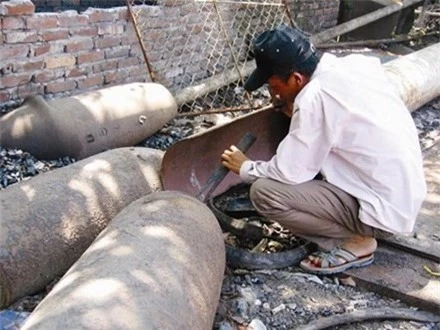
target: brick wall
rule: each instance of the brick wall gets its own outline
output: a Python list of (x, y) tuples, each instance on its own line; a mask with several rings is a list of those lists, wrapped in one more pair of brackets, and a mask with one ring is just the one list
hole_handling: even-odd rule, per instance
[[(109, 9), (90, 8), (80, 13), (72, 10), (59, 12), (36, 13), (34, 3), (29, 0), (13, 0), (0, 2), (0, 18), (1, 22), (0, 41), (0, 110), (14, 107), (22, 102), (26, 96), (40, 94), (47, 98), (67, 96), (119, 84), (150, 80), (136, 36), (125, 7), (117, 7)], [(190, 3), (182, 2), (181, 7), (166, 6), (167, 1), (174, 4), (174, 1), (165, 0), (165, 7), (146, 6), (152, 18), (162, 12), (164, 19), (157, 20), (157, 25), (150, 30), (152, 40), (147, 47), (154, 45), (154, 50), (147, 49), (159, 77), (168, 81), (158, 80), (169, 87), (179, 82), (182, 68), (177, 68), (170, 64), (165, 66), (161, 64), (170, 53), (179, 53), (178, 42), (170, 49), (160, 46), (160, 35), (172, 35), (176, 30), (181, 44), (185, 44), (184, 35), (190, 26), (191, 32), (201, 34), (190, 40), (200, 43), (203, 38), (203, 22), (196, 22), (201, 19), (196, 13), (184, 11)], [(313, 33), (335, 25), (338, 16), (339, 0), (287, 0), (292, 18), (306, 31)], [(195, 70), (201, 71), (192, 73), (202, 79), (206, 73), (206, 66), (202, 65), (204, 55), (200, 53), (200, 60), (193, 64)], [(186, 26), (182, 31), (181, 26)]]
[(340, 0), (287, 0), (290, 13), (295, 22), (304, 30), (310, 33), (316, 33), (334, 26), (337, 24), (339, 10)]
[(29, 0), (13, 0), (0, 3), (1, 30), (0, 35), (0, 108), (11, 107), (21, 102), (26, 96), (40, 94), (49, 98), (74, 94), (118, 84), (139, 81), (147, 81), (149, 77), (143, 59), (132, 25), (127, 16), (126, 7), (118, 7), (111, 9), (90, 9), (80, 14), (75, 11), (67, 11), (56, 13), (35, 13), (35, 5)]
[[(36, 12), (43, 12), (58, 11), (71, 10), (71, 9), (79, 11), (85, 10), (89, 7), (100, 8), (108, 8), (121, 6), (125, 6), (125, 0), (30, 0), (34, 3)], [(139, 4), (145, 4), (152, 5), (156, 3), (156, 0), (142, 0), (138, 1), (134, 1), (134, 3)]]

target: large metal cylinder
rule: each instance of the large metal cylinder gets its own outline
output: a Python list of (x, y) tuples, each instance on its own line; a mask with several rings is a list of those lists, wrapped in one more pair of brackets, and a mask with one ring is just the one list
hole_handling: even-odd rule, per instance
[(81, 257), (55, 286), (29, 317), (21, 329), (72, 329), (129, 330), (133, 329), (146, 330), (150, 329), (173, 330), (180, 329), (203, 330), (212, 329), (215, 314), (220, 294), (225, 265), (225, 251), (221, 229), (213, 213), (201, 202), (194, 198), (179, 192), (163, 191), (146, 196), (134, 202), (116, 216)]
[(0, 118), (1, 140), (2, 146), (8, 148), (18, 148), (29, 152), (40, 159), (54, 159), (65, 156), (82, 159), (106, 150), (121, 147), (133, 146), (155, 133), (177, 114), (177, 105), (172, 95), (164, 86), (154, 83), (132, 83), (124, 85), (115, 86), (75, 96), (47, 101), (39, 96), (29, 98), (25, 101), (24, 105)]
[(18, 298), (38, 292), (57, 277), (62, 276), (90, 245), (97, 236), (113, 217), (133, 201), (152, 192), (162, 189), (159, 172), (163, 155), (162, 151), (145, 148), (121, 148), (108, 151), (59, 169), (44, 173), (27, 181), (23, 181), (0, 192), (0, 308), (8, 306)]
[(440, 42), (411, 54), (403, 56), (383, 64), (387, 76), (398, 91), (399, 94), (410, 111), (416, 110), (422, 106), (440, 95)]

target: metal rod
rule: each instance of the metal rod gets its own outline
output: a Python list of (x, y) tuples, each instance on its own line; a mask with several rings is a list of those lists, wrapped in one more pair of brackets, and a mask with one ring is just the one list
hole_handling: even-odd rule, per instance
[(297, 27), (292, 17), (286, 0), (282, 0), (283, 5), (284, 4), (286, 15), (288, 18), (290, 22), (291, 26), (296, 28)]
[(320, 49), (333, 48), (352, 46), (374, 46), (383, 43), (391, 43), (395, 42), (396, 43), (414, 40), (423, 38), (429, 36), (436, 35), (440, 35), (440, 31), (434, 31), (427, 33), (414, 36), (398, 36), (394, 38), (377, 39), (352, 41), (335, 43), (330, 43), (320, 44), (316, 47)]
[(136, 34), (138, 40), (141, 47), (141, 51), (142, 51), (145, 62), (152, 82), (155, 82), (156, 80), (154, 72), (148, 58), (146, 50), (145, 45), (142, 38), (135, 15), (133, 13), (131, 5), (129, 0), (125, 0), (130, 18), (131, 18)]
[(179, 113), (176, 117), (176, 118), (181, 117), (196, 116), (201, 115), (206, 115), (222, 113), (233, 112), (245, 111), (262, 110), (267, 110), (271, 108), (277, 108), (277, 106), (272, 105), (274, 104), (270, 104), (262, 107), (237, 107), (218, 109), (206, 111), (197, 112)]
[(280, 3), (261, 2), (244, 2), (238, 3), (237, 1), (227, 0), (197, 0), (197, 2), (216, 2), (222, 4), (240, 4), (248, 6), (248, 5), (263, 6), (276, 6), (278, 7), (284, 5)]
[[(199, 192), (195, 197), (202, 201), (206, 202), (217, 187), (226, 176), (229, 172), (229, 169), (228, 169), (222, 165), (218, 165), (216, 169), (205, 185), (201, 188)], [(256, 138), (255, 136), (248, 132), (244, 134), (244, 135), (236, 145), (238, 149), (239, 149), (244, 153), (248, 152), (247, 151), (252, 145), (255, 142)]]
[(423, 1), (424, 0), (408, 0), (402, 3), (397, 3), (377, 10), (359, 17), (355, 18), (351, 20), (314, 35), (311, 38), (312, 42), (316, 44), (320, 44), (333, 38), (347, 33), (360, 27), (376, 21), (391, 14), (401, 10), (405, 8)]
[[(215, 9), (220, 23), (220, 26), (231, 52), (232, 58), (233, 56), (234, 66), (240, 78), (240, 80), (244, 85), (244, 78), (240, 71), (238, 64), (238, 60), (235, 54), (235, 52), (229, 37), (226, 31), (222, 16), (218, 8), (217, 4), (217, 0), (214, 0), (213, 3)], [(251, 98), (249, 93), (246, 91), (245, 95), (249, 105), (252, 106)]]

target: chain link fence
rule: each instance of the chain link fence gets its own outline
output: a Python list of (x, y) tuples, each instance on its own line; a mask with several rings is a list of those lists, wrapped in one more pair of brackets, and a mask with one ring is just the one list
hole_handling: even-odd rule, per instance
[(251, 43), (255, 36), (282, 23), (289, 25), (293, 24), (288, 7), (284, 0), (158, 0), (152, 6), (151, 1), (143, 1), (126, 0), (127, 5), (143, 54), (147, 67), (147, 72), (151, 80), (163, 84), (175, 95), (181, 111), (207, 111), (215, 109), (234, 107), (255, 107), (252, 97), (240, 87), (254, 67)]

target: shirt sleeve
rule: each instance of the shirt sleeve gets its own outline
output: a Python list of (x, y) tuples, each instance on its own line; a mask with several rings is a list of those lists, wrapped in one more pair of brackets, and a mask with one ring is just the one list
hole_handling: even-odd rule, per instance
[(311, 101), (303, 100), (298, 105), (292, 118), (288, 134), (281, 142), (278, 147), (275, 155), (268, 161), (246, 161), (242, 166), (240, 170), (240, 175), (243, 180), (250, 183), (258, 178), (269, 178), (281, 182), (289, 184), (299, 184), (313, 179), (319, 172), (331, 148), (333, 139), (331, 125), (327, 122), (322, 103), (320, 97), (314, 97)]

